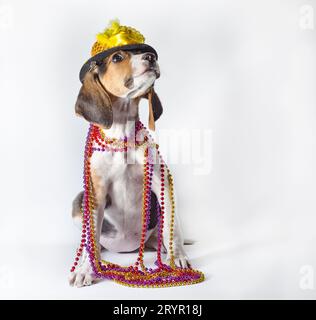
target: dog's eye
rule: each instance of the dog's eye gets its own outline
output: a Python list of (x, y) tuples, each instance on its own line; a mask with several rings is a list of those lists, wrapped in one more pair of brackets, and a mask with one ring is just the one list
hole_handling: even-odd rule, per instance
[(124, 56), (122, 54), (118, 53), (114, 54), (112, 57), (112, 61), (115, 63), (121, 62), (124, 58)]

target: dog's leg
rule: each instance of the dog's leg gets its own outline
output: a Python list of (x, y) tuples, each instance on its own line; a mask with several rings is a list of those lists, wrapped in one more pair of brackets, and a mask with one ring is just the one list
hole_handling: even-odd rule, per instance
[[(165, 166), (164, 171), (164, 211), (164, 215), (163, 240), (164, 245), (167, 251), (167, 259), (170, 263), (171, 254), (169, 245), (170, 239), (170, 225), (172, 205), (169, 194), (170, 194), (170, 183), (168, 177), (167, 169)], [(175, 211), (174, 219), (173, 236), (173, 251), (175, 260), (175, 264), (183, 268), (190, 267), (190, 264), (184, 250), (184, 242), (181, 228), (179, 220)], [(158, 196), (161, 192), (161, 178), (160, 165), (155, 163), (152, 182), (152, 186), (153, 192)], [(161, 201), (159, 196), (158, 198), (160, 206), (162, 206)]]
[[(99, 259), (101, 250), (100, 245), (100, 237), (103, 219), (104, 218), (105, 196), (106, 192), (105, 191), (106, 189), (104, 184), (101, 179), (97, 175), (92, 172), (91, 176), (93, 185), (95, 201), (95, 208), (92, 213), (94, 221), (95, 229), (95, 235), (97, 247), (96, 253), (97, 259)], [(90, 262), (88, 254), (84, 248), (81, 259), (78, 264), (75, 271), (71, 273), (69, 279), (69, 283), (77, 287), (87, 286), (94, 283), (96, 279), (93, 272)], [(76, 203), (74, 200), (74, 205)]]
[[(153, 231), (152, 229), (152, 234), (150, 235), (148, 239), (145, 243), (145, 248), (147, 248), (156, 251), (158, 248), (158, 227), (157, 225)], [(167, 253), (167, 251), (163, 243), (161, 249), (163, 253)]]
[(82, 224), (82, 215), (81, 210), (83, 199), (84, 193), (82, 190), (75, 198), (73, 201), (72, 206), (72, 217), (75, 225), (81, 230)]

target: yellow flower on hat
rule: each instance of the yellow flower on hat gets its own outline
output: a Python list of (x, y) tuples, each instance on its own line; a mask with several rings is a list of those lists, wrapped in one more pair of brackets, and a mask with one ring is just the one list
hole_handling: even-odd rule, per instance
[(144, 36), (138, 31), (132, 27), (124, 26), (120, 25), (119, 19), (111, 20), (108, 27), (102, 32), (96, 35), (97, 40), (94, 44), (91, 50), (91, 57), (101, 52), (114, 47), (132, 44), (144, 44), (145, 40)]
[(116, 19), (111, 21), (106, 29), (102, 32), (96, 35), (96, 40), (92, 47), (91, 52), (91, 56), (84, 64), (80, 70), (79, 77), (82, 83), (87, 72), (91, 70), (92, 66), (103, 63), (105, 58), (112, 54), (116, 50), (135, 50), (141, 52), (149, 52), (153, 53), (158, 60), (158, 55), (155, 49), (149, 45), (145, 43), (145, 38), (139, 31), (134, 28), (120, 25), (120, 21)]

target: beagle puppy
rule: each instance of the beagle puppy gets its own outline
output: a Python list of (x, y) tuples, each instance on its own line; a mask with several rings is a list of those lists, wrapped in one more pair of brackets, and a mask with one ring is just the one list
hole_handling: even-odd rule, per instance
[[(89, 122), (99, 126), (106, 137), (120, 139), (125, 136), (129, 137), (135, 135), (135, 124), (139, 119), (139, 103), (142, 98), (151, 99), (154, 120), (158, 119), (162, 113), (162, 106), (157, 95), (152, 89), (155, 81), (161, 75), (156, 55), (152, 52), (117, 50), (96, 64), (92, 64), (83, 77), (83, 84), (80, 90), (75, 107), (76, 114), (82, 117)], [(138, 249), (140, 244), (142, 219), (141, 215), (142, 201), (144, 151), (137, 146), (130, 151), (130, 156), (134, 159), (133, 163), (128, 163), (125, 152), (94, 152), (91, 158), (91, 178), (93, 185), (96, 204), (93, 214), (95, 219), (96, 235), (96, 240), (99, 244), (99, 250), (103, 248), (115, 252), (130, 252)], [(159, 161), (154, 166), (151, 203), (150, 223), (145, 242), (145, 247), (157, 250), (157, 205), (159, 204), (161, 183), (160, 178)], [(71, 273), (69, 280), (70, 284), (79, 287), (91, 285), (95, 280), (87, 253), (84, 251), (81, 259), (75, 271)], [(177, 215), (175, 215), (174, 230), (174, 251), (175, 263), (180, 267), (190, 267), (184, 248), (184, 240)], [(81, 226), (81, 207), (83, 199), (83, 190), (75, 198), (73, 202), (72, 216), (77, 225)], [(169, 223), (165, 223), (163, 233), (163, 252), (167, 254), (166, 260), (171, 259), (168, 250), (170, 230)], [(169, 197), (165, 197), (165, 222), (170, 221), (171, 207)], [(165, 176), (165, 193), (169, 194), (168, 178)], [(148, 95), (151, 89), (152, 94)]]

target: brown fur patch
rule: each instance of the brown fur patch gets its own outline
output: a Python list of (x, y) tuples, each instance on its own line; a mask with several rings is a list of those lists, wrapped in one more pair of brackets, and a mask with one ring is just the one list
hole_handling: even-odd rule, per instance
[(104, 204), (105, 207), (105, 187), (104, 182), (102, 179), (92, 167), (91, 169), (91, 177), (93, 188), (94, 195), (96, 203), (96, 207), (97, 206)]
[[(101, 77), (102, 83), (107, 90), (116, 96), (125, 96), (130, 89), (125, 84), (127, 79), (131, 78), (132, 76), (131, 56), (129, 52), (120, 51), (115, 53), (114, 53), (107, 59), (106, 64), (106, 71)], [(116, 53), (120, 53), (124, 58), (121, 62), (116, 63), (112, 62), (112, 58)]]
[(76, 114), (77, 114), (83, 117), (88, 121), (93, 123), (98, 124), (106, 128), (111, 127), (113, 121), (112, 104), (111, 100), (109, 96), (104, 89), (98, 77), (96, 70), (93, 70), (88, 72), (85, 76), (84, 81), (79, 93), (75, 107)]

